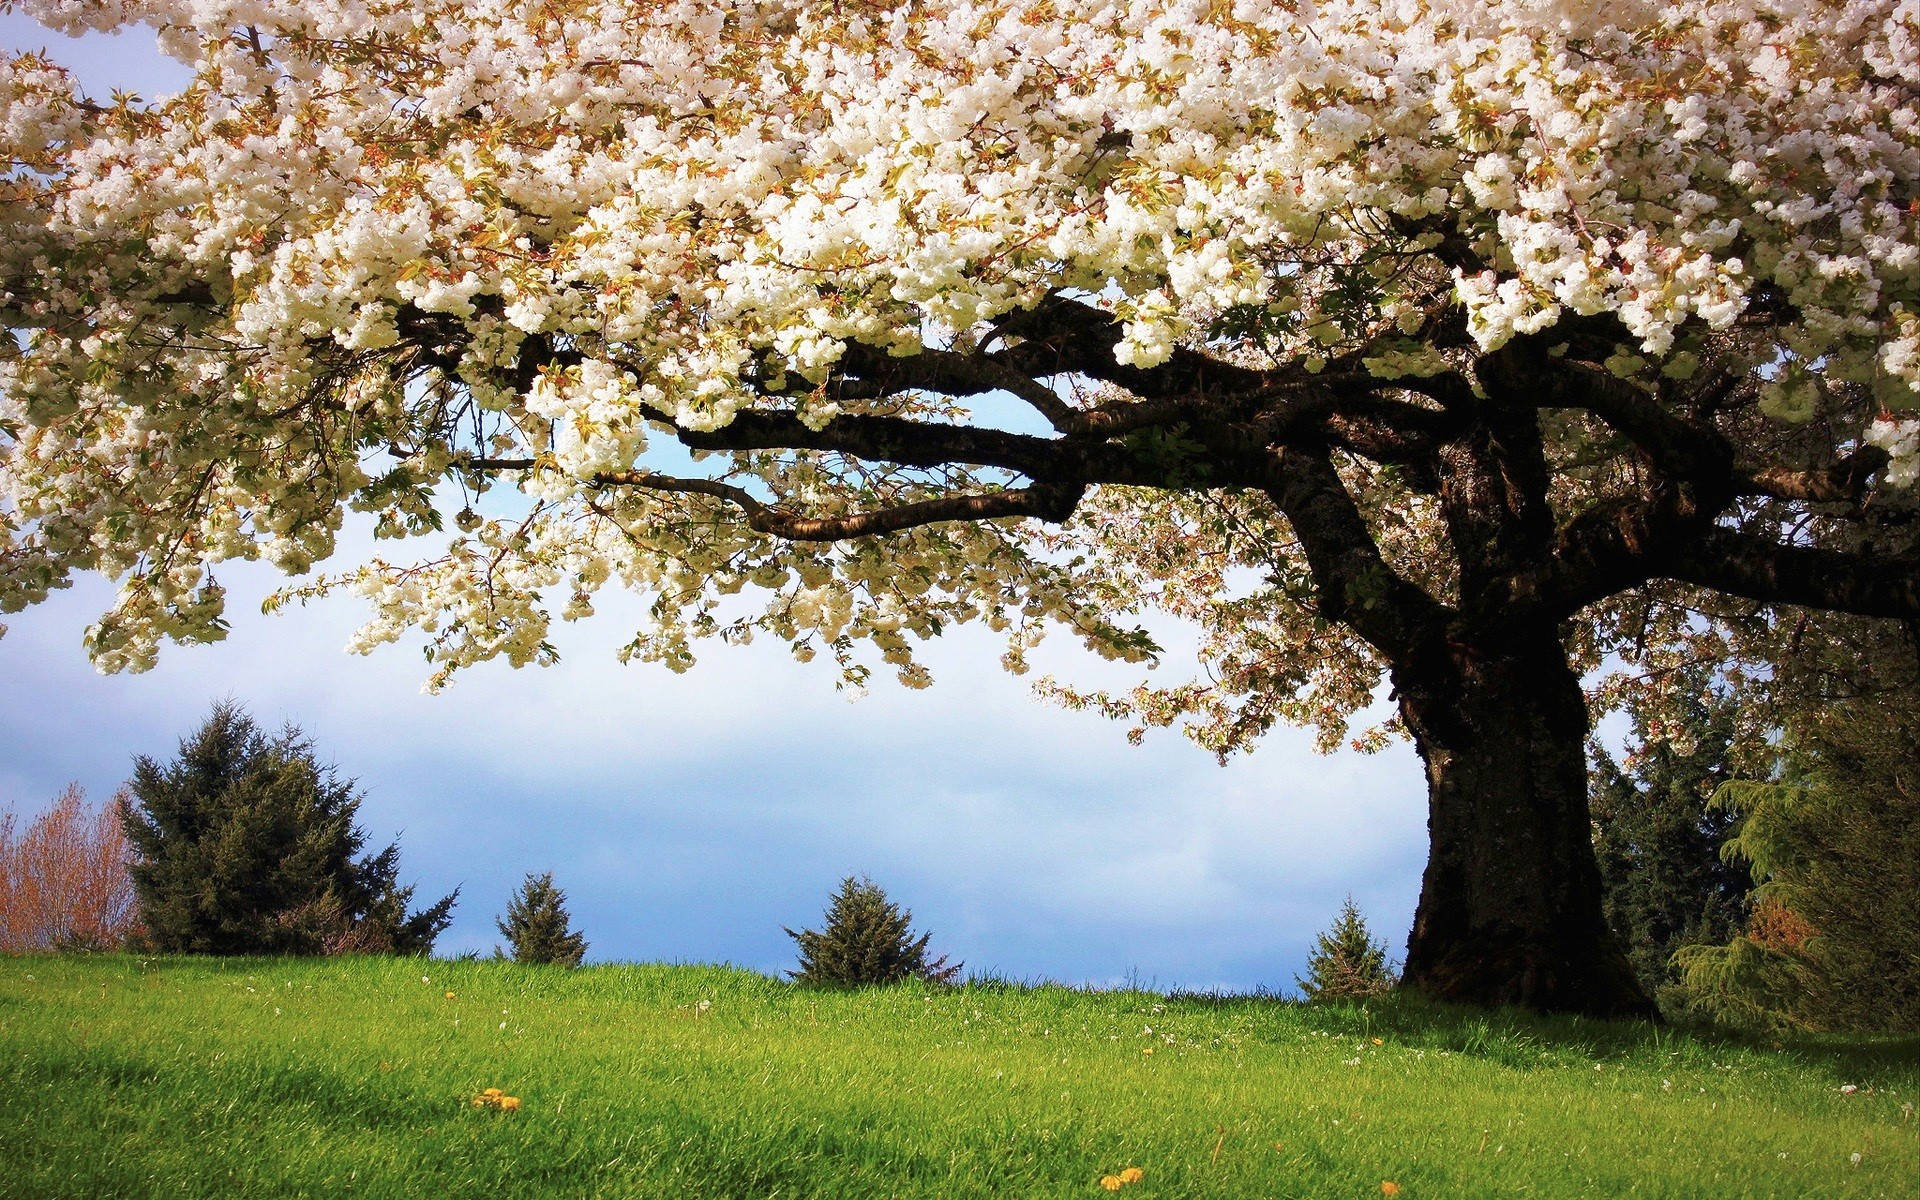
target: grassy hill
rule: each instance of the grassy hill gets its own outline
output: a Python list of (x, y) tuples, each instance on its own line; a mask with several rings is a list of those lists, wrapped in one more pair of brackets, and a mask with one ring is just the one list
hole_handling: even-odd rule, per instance
[[(1846, 1040), (1750, 1045), (1639, 1027), (1441, 1011), (1403, 999), (1361, 1010), (1312, 1008), (1261, 998), (1169, 998), (1147, 993), (991, 986), (836, 994), (799, 990), (754, 973), (700, 966), (595, 967), (573, 973), (495, 963), (406, 960), (193, 960), (0, 958), (0, 1194), (12, 1200), (70, 1197), (790, 1198), (1107, 1196), (1100, 1179), (1139, 1168), (1121, 1197), (1685, 1197), (1904, 1197), (1920, 1179), (1920, 1042)], [(487, 1087), (520, 1099), (514, 1112), (471, 1103)]]

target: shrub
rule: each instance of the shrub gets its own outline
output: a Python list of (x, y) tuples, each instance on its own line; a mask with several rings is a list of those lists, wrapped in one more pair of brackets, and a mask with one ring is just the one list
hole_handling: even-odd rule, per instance
[(407, 912), (413, 888), (397, 886), (398, 844), (364, 857), (365, 834), (353, 822), (362, 799), (352, 783), (318, 762), (309, 741), (294, 727), (268, 738), (237, 705), (222, 703), (180, 746), (177, 759), (164, 765), (142, 755), (129, 786), (133, 802), (124, 809), (124, 830), (137, 855), (132, 871), (147, 944), (158, 951), (211, 954), (427, 953), (448, 922), (458, 890), (420, 912)]
[(1309, 1001), (1334, 1001), (1367, 998), (1385, 993), (1394, 986), (1397, 976), (1387, 957), (1385, 945), (1374, 940), (1358, 908), (1349, 895), (1332, 927), (1318, 937), (1317, 945), (1307, 962), (1307, 975), (1295, 979)]
[(130, 850), (119, 818), (125, 792), (96, 809), (87, 802), (84, 791), (76, 784), (67, 787), (48, 810), (32, 820), (20, 837), (14, 838), (14, 814), (0, 815), (0, 952), (120, 948), (136, 925), (137, 906), (129, 866)]
[(784, 930), (799, 944), (801, 969), (788, 973), (796, 982), (813, 985), (856, 986), (893, 983), (916, 977), (938, 985), (956, 982), (963, 964), (948, 964), (944, 956), (928, 960), (927, 949), (931, 934), (913, 935), (910, 929), (911, 913), (890, 902), (883, 891), (868, 878), (846, 877), (826, 908), (824, 930)]
[(552, 876), (549, 872), (536, 876), (530, 873), (509, 902), (504, 918), (495, 922), (499, 931), (508, 940), (512, 960), (518, 963), (559, 965), (570, 968), (580, 966), (587, 944), (580, 932), (568, 930), (570, 918), (565, 906), (565, 893), (553, 885)]

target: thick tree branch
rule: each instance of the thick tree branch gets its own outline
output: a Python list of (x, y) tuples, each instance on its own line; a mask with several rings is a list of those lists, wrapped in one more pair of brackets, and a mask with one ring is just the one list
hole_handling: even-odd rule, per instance
[(676, 436), (686, 447), (702, 450), (811, 450), (841, 452), (862, 458), (920, 467), (960, 464), (1003, 468), (1039, 480), (1063, 475), (1060, 441), (990, 429), (919, 421), (900, 417), (842, 414), (815, 431), (792, 412), (751, 411), (738, 413), (729, 424), (710, 430), (676, 429)]
[[(594, 490), (632, 488), (671, 493), (704, 495), (729, 502), (740, 509), (749, 529), (793, 541), (832, 541), (878, 535), (945, 521), (1032, 517), (1060, 524), (1071, 516), (1086, 489), (1085, 485), (1038, 484), (1029, 488), (941, 497), (856, 513), (819, 517), (797, 514), (777, 504), (764, 503), (743, 488), (713, 480), (681, 477), (645, 470), (602, 472), (584, 482)], [(464, 465), (480, 470), (527, 470), (536, 468), (537, 459), (473, 459)]]
[(1879, 446), (1862, 446), (1825, 468), (1810, 470), (1795, 470), (1778, 466), (1747, 470), (1738, 473), (1736, 487), (1741, 495), (1767, 496), (1791, 501), (1857, 503), (1864, 497), (1873, 476), (1889, 463), (1890, 455)]
[(795, 541), (832, 541), (885, 534), (944, 521), (971, 521), (1015, 517), (1031, 517), (1058, 524), (1070, 518), (1086, 488), (1082, 487), (1039, 485), (1024, 489), (943, 497), (860, 513), (829, 517), (806, 517), (768, 506), (747, 512), (747, 523), (755, 531)]
[(1183, 346), (1175, 349), (1167, 362), (1145, 369), (1121, 364), (1113, 355), (1124, 336), (1123, 323), (1108, 312), (1055, 294), (1028, 310), (1018, 310), (1002, 317), (996, 326), (999, 335), (1023, 339), (1019, 344), (995, 353), (1007, 366), (1032, 376), (1074, 373), (1117, 385), (1145, 400), (1218, 397), (1259, 392), (1276, 381), (1274, 373), (1242, 367)]
[(675, 477), (647, 471), (622, 471), (597, 475), (589, 482), (596, 488), (639, 488), (657, 491), (708, 495), (731, 502), (742, 510), (747, 526), (757, 532), (794, 541), (832, 541), (885, 534), (934, 523), (953, 520), (978, 520), (1027, 516), (1059, 523), (1069, 518), (1086, 488), (1042, 485), (1024, 489), (943, 497), (862, 512), (825, 517), (810, 517), (761, 502), (743, 489), (715, 481)]
[(817, 450), (906, 466), (928, 467), (958, 464), (1002, 468), (1042, 484), (1081, 485), (1108, 483), (1142, 486), (1168, 486), (1169, 467), (1138, 455), (1125, 446), (1094, 438), (1049, 438), (894, 417), (842, 414), (815, 431), (793, 413), (755, 411), (738, 413), (730, 424), (710, 431), (676, 430), (679, 440), (690, 448), (721, 451), (766, 449)]
[[(1313, 419), (1328, 439), (1366, 459), (1410, 469), (1415, 484), (1428, 491), (1437, 485), (1432, 472), (1444, 445), (1464, 433), (1467, 414), (1458, 410), (1442, 411), (1391, 398), (1369, 395), (1327, 400), (1320, 412), (1308, 412), (1304, 405), (1297, 414), (1302, 423)], [(1277, 440), (1285, 440), (1292, 430), (1284, 428), (1275, 432)]]
[(1733, 446), (1718, 430), (1685, 419), (1631, 383), (1618, 378), (1600, 364), (1562, 359), (1563, 370), (1546, 373), (1542, 383), (1550, 392), (1541, 407), (1577, 408), (1593, 414), (1637, 447), (1667, 477), (1727, 486), (1731, 479), (1735, 458)]
[(1346, 623), (1390, 661), (1431, 661), (1443, 656), (1449, 609), (1387, 564), (1362, 516), (1325, 452), (1283, 448), (1273, 454), (1264, 491), (1287, 518), (1304, 549), (1316, 587), (1320, 611), (1327, 620)]
[(858, 343), (850, 343), (838, 366), (836, 378), (849, 376), (878, 383), (882, 395), (910, 389), (933, 391), (956, 397), (977, 395), (998, 390), (1014, 395), (1042, 414), (1055, 429), (1063, 433), (1082, 431), (1082, 414), (1043, 384), (991, 354), (923, 349), (910, 356), (897, 357)]
[(1564, 618), (1603, 598), (1644, 583), (1658, 573), (1658, 564), (1670, 558), (1682, 543), (1709, 520), (1690, 501), (1685, 490), (1667, 488), (1648, 495), (1621, 497), (1599, 503), (1576, 516), (1559, 534), (1544, 575), (1527, 580), (1527, 585), (1555, 612)]
[(1910, 557), (1870, 557), (1864, 554), (1780, 545), (1762, 538), (1718, 527), (1689, 542), (1686, 553), (1677, 555), (1662, 565), (1659, 575), (1763, 602), (1791, 604), (1868, 616), (1907, 619), (1920, 618), (1920, 561)]

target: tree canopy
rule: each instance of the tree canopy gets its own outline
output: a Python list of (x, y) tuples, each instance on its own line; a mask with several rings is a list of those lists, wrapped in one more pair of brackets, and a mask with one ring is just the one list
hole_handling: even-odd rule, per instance
[[(1920, 462), (1920, 32), (1920, 16), (1897, 0), (1653, 4), (1536, 0), (990, 0), (984, 3), (266, 3), (28, 0), (24, 9), (66, 30), (146, 23), (197, 75), (178, 97), (92, 99), (40, 54), (0, 64), (0, 131), (13, 165), (0, 230), (0, 318), (28, 334), (0, 357), (0, 609), (33, 603), (83, 569), (122, 581), (88, 648), (106, 668), (150, 666), (160, 641), (220, 636), (219, 561), (259, 557), (297, 574), (328, 558), (349, 510), (395, 538), (455, 526), (425, 557), (377, 558), (289, 593), (348, 585), (372, 604), (362, 649), (426, 629), (435, 687), (478, 660), (548, 661), (550, 621), (583, 617), (608, 583), (655, 598), (629, 654), (684, 669), (696, 636), (774, 636), (862, 681), (877, 660), (924, 686), (913, 643), (969, 619), (1003, 632), (1014, 671), (1048, 626), (1067, 626), (1101, 654), (1144, 663), (1158, 650), (1131, 615), (1156, 606), (1201, 622), (1205, 671), (1192, 683), (1113, 694), (1055, 691), (1142, 726), (1177, 723), (1223, 754), (1284, 720), (1315, 726), (1330, 747), (1387, 681), (1398, 709), (1363, 745), (1405, 731), (1421, 747), (1435, 801), (1434, 852), (1405, 977), (1439, 994), (1617, 1011), (1646, 1009), (1600, 919), (1579, 748), (1589, 720), (1579, 673), (1623, 662), (1631, 674), (1716, 647), (1765, 647), (1779, 603), (1906, 619), (1920, 614), (1920, 562), (1902, 535)], [(1534, 864), (1492, 881), (1504, 839)]]

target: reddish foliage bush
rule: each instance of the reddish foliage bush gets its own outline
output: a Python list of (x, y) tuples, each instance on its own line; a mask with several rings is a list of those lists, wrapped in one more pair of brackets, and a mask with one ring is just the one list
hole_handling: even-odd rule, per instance
[(0, 952), (120, 948), (137, 925), (137, 902), (129, 868), (130, 852), (120, 815), (127, 798), (123, 792), (96, 809), (78, 784), (68, 786), (47, 811), (34, 818), (16, 838), (14, 814), (0, 815)]

